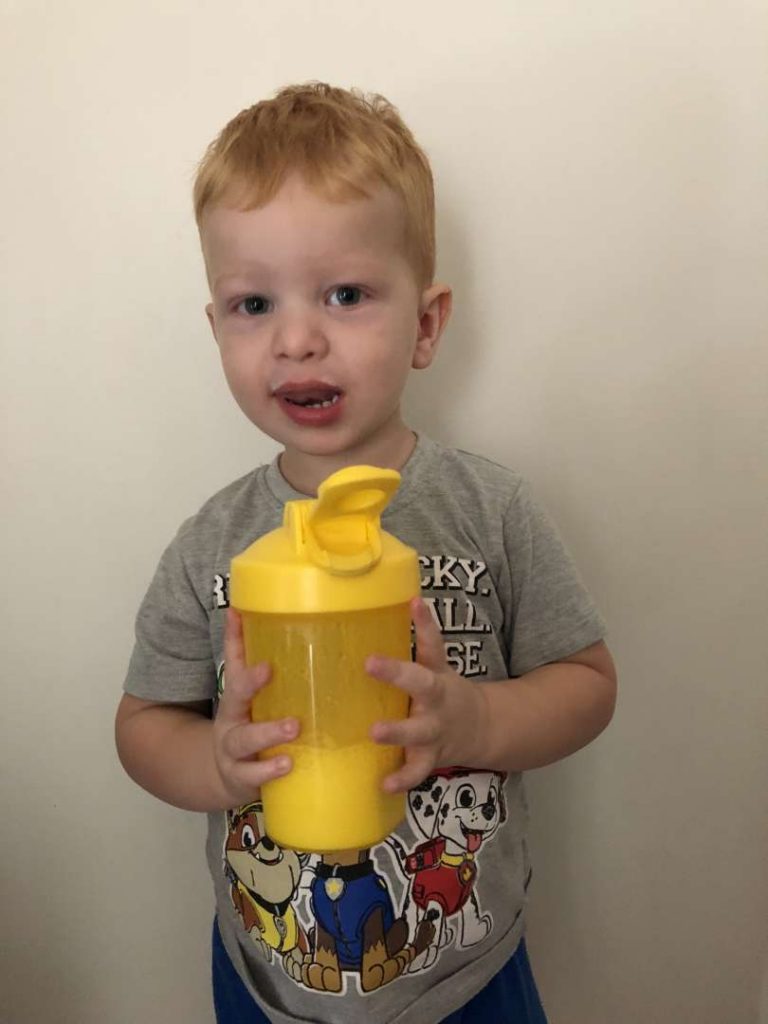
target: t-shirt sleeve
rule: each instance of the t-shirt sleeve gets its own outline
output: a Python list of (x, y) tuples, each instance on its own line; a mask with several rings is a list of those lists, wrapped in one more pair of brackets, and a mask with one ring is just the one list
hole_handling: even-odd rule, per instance
[(603, 639), (605, 632), (605, 625), (555, 527), (545, 512), (534, 500), (526, 483), (522, 481), (508, 507), (504, 522), (504, 544), (510, 567), (512, 586), (512, 610), (508, 624), (509, 672), (514, 678), (542, 665), (565, 658)]
[(185, 528), (183, 526), (161, 558), (154, 576), (138, 611), (135, 627), (135, 642), (124, 684), (124, 691), (142, 699), (156, 701), (183, 702), (212, 699), (216, 692), (216, 672), (212, 653), (208, 613), (196, 591), (185, 564), (184, 553)]

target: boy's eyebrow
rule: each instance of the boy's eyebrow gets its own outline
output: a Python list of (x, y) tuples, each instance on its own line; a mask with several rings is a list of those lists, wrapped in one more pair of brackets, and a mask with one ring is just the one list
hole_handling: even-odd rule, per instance
[[(377, 258), (363, 257), (352, 254), (337, 258), (331, 257), (326, 261), (329, 265), (329, 271), (334, 277), (354, 279), (358, 277), (380, 273), (384, 265), (384, 261)], [(271, 277), (274, 269), (267, 263), (255, 262), (234, 273), (223, 272), (212, 280), (212, 286), (214, 290), (223, 287), (240, 286), (249, 287), (252, 274), (257, 274), (263, 278)]]
[(242, 274), (220, 274), (213, 280), (212, 285), (214, 289), (223, 285), (243, 283), (247, 280), (247, 276)]
[(254, 287), (254, 278), (257, 274), (259, 286), (269, 287), (270, 281), (269, 272), (263, 269), (254, 268), (250, 271), (220, 274), (211, 281), (211, 292), (218, 292), (225, 290), (247, 290)]

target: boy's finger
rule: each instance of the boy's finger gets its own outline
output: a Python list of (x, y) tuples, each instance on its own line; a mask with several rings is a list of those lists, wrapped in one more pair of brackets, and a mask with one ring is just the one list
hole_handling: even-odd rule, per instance
[(409, 751), (406, 761), (402, 768), (386, 777), (382, 783), (383, 789), (389, 793), (405, 792), (416, 787), (430, 775), (435, 766), (434, 755), (428, 750)]
[(222, 746), (226, 755), (234, 761), (252, 758), (262, 751), (294, 740), (299, 732), (299, 721), (294, 718), (287, 718), (278, 721), (241, 724), (229, 729), (222, 739)]
[(236, 724), (251, 720), (251, 703), (253, 698), (270, 679), (271, 669), (268, 663), (260, 663), (255, 666), (232, 671), (229, 667), (229, 663), (225, 663), (224, 674), (224, 688), (217, 711), (216, 720), (218, 724)]
[(238, 763), (229, 781), (235, 791), (241, 793), (238, 803), (246, 803), (258, 797), (260, 788), (267, 782), (286, 774), (292, 769), (292, 762), (289, 756), (282, 754), (263, 761), (242, 761)]
[(444, 645), (442, 635), (428, 607), (422, 598), (415, 598), (411, 603), (411, 614), (415, 629), (416, 643), (416, 659), (418, 663), (438, 672), (444, 671), (447, 667)]
[(370, 730), (370, 736), (375, 742), (387, 745), (407, 748), (432, 745), (438, 741), (440, 736), (439, 724), (434, 716), (428, 715), (419, 716), (398, 721), (383, 721), (374, 723)]
[(254, 696), (266, 683), (270, 676), (270, 667), (266, 662), (250, 667), (245, 665), (245, 651), (241, 616), (230, 606), (226, 614), (223, 643), (225, 660), (224, 669), (224, 688), (217, 712), (217, 721), (228, 723), (250, 721), (251, 713), (251, 702)]
[(233, 669), (245, 667), (245, 652), (241, 617), (233, 608), (229, 607), (226, 612), (223, 644), (225, 664)]
[(382, 681), (391, 683), (406, 692), (413, 698), (427, 699), (437, 696), (439, 685), (434, 672), (420, 664), (402, 661), (377, 655), (371, 655), (365, 661), (365, 671), (371, 676)]

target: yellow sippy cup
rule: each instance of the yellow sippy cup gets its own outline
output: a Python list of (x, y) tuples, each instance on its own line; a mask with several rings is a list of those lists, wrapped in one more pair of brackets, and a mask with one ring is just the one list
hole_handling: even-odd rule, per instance
[(263, 751), (262, 758), (285, 752), (293, 759), (292, 772), (261, 787), (266, 831), (280, 845), (313, 853), (366, 847), (386, 837), (405, 816), (405, 795), (386, 794), (380, 781), (402, 763), (402, 749), (373, 743), (367, 736), (373, 721), (403, 718), (408, 714), (409, 697), (392, 685), (374, 679), (364, 671), (364, 661), (371, 652), (410, 661), (410, 600), (421, 592), (417, 553), (380, 528), (380, 515), (399, 485), (398, 472), (360, 465), (335, 472), (320, 486), (317, 498), (287, 502), (282, 527), (261, 538), (231, 561), (230, 602), (242, 615), (247, 664), (268, 661), (272, 667), (272, 681), (252, 700), (253, 721), (298, 717), (302, 728), (298, 740)]

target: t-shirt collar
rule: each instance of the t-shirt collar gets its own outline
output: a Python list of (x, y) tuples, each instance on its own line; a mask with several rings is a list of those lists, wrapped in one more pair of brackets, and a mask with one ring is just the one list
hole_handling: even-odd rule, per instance
[[(416, 444), (407, 461), (400, 471), (402, 480), (401, 485), (389, 508), (397, 507), (411, 489), (413, 482), (418, 479), (420, 471), (428, 460), (431, 453), (435, 447), (435, 443), (423, 434), (414, 432), (416, 437)], [(279, 453), (266, 468), (266, 482), (271, 492), (280, 504), (295, 500), (305, 500), (310, 496), (298, 491), (285, 479), (279, 467)]]

